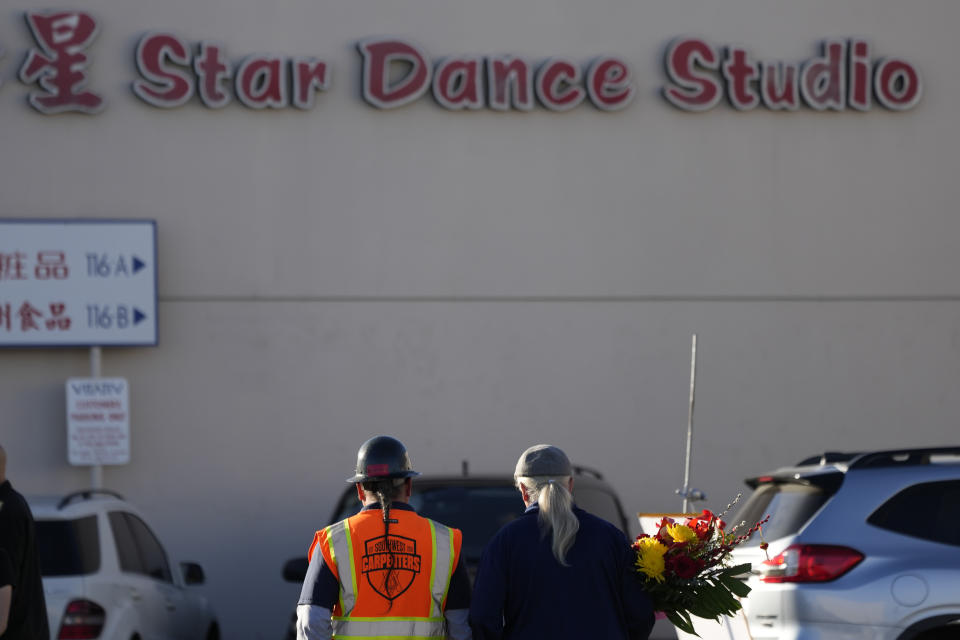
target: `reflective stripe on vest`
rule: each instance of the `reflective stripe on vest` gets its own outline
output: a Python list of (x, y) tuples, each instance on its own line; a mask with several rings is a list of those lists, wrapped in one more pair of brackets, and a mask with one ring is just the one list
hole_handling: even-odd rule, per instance
[(444, 618), (409, 618), (393, 617), (361, 618), (351, 617), (345, 618), (337, 617), (333, 619), (333, 635), (340, 640), (363, 640), (374, 639), (381, 640), (385, 638), (411, 640), (445, 638)]
[[(331, 555), (336, 565), (340, 583), (345, 587), (341, 589), (340, 598), (340, 608), (344, 615), (348, 615), (354, 609), (357, 590), (355, 569), (353, 565), (352, 547), (349, 528), (345, 519), (327, 528), (327, 538), (329, 542)], [(349, 560), (346, 562), (340, 562), (345, 558)], [(350, 585), (350, 590), (345, 586)]]
[(357, 589), (357, 572), (354, 560), (350, 528), (346, 520), (327, 527), (327, 539), (331, 556), (335, 563), (341, 587), (340, 602), (341, 616), (333, 616), (334, 637), (345, 640), (368, 640), (372, 639), (413, 640), (441, 639), (445, 637), (443, 610), (453, 572), (456, 554), (453, 529), (428, 519), (431, 537), (431, 567), (430, 584), (431, 596), (430, 617), (393, 616), (389, 617), (359, 617), (350, 615), (356, 605)]
[[(453, 563), (454, 559), (453, 536), (452, 530), (445, 526), (430, 520), (431, 535), (433, 540), (431, 571), (431, 588), (433, 599), (433, 603), (431, 607), (431, 616), (441, 616), (446, 598), (450, 580), (454, 570)], [(442, 567), (447, 571), (438, 571), (438, 567)]]

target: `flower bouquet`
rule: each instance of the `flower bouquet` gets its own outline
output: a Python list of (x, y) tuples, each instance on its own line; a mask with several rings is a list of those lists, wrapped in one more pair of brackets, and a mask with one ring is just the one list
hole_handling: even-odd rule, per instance
[(738, 534), (736, 529), (726, 532), (724, 521), (707, 509), (701, 515), (678, 522), (667, 516), (657, 523), (658, 530), (655, 535), (640, 534), (632, 545), (636, 553), (635, 569), (642, 577), (645, 590), (652, 600), (655, 610), (663, 612), (676, 627), (687, 633), (696, 635), (690, 616), (718, 620), (721, 615), (732, 615), (742, 607), (738, 599), (744, 597), (752, 590), (737, 577), (751, 570), (750, 562), (730, 567), (730, 551), (761, 528), (769, 516), (754, 525), (746, 533)]

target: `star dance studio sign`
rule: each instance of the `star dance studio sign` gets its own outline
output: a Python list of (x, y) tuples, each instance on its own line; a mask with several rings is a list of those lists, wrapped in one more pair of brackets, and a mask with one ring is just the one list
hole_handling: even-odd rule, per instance
[[(918, 69), (907, 61), (896, 57), (874, 58), (869, 43), (863, 39), (824, 40), (817, 54), (801, 62), (758, 60), (744, 47), (715, 45), (701, 38), (679, 38), (667, 45), (663, 60), (666, 78), (660, 89), (664, 100), (676, 108), (693, 112), (710, 110), (725, 99), (732, 108), (743, 111), (761, 108), (794, 112), (803, 107), (817, 111), (868, 111), (876, 107), (892, 111), (912, 110), (922, 98), (922, 80)], [(439, 107), (450, 110), (532, 111), (537, 108), (560, 113), (588, 103), (600, 111), (612, 112), (626, 108), (637, 96), (636, 81), (626, 60), (617, 56), (601, 56), (584, 63), (561, 56), (546, 57), (453, 55), (434, 60), (423, 47), (403, 38), (377, 38), (358, 41), (362, 96), (370, 106), (388, 110), (415, 102), (429, 93)], [(321, 58), (278, 55), (250, 55), (235, 61), (219, 43), (206, 40), (191, 42), (172, 32), (154, 31), (140, 37), (133, 55), (137, 76), (130, 85), (135, 98), (160, 109), (172, 109), (194, 101), (209, 109), (221, 109), (236, 101), (248, 109), (314, 109), (318, 93), (331, 90), (331, 65)], [(19, 71), (19, 80), (29, 87), (27, 102), (43, 115), (70, 112), (93, 114), (103, 111), (108, 101), (90, 85), (93, 64), (88, 54), (100, 29), (97, 19), (84, 11), (28, 12), (24, 13), (33, 42)]]

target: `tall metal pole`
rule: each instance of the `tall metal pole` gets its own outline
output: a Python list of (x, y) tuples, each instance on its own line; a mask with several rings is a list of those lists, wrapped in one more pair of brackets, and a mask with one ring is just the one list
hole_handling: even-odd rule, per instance
[[(93, 346), (90, 350), (90, 357), (91, 377), (96, 378), (101, 377), (101, 347), (97, 346)], [(91, 489), (101, 489), (103, 485), (103, 466), (98, 463), (90, 467), (91, 473)]]
[(691, 458), (692, 452), (693, 420), (695, 397), (696, 365), (697, 335), (693, 333), (692, 337), (689, 405), (686, 444), (685, 464), (683, 490), (683, 503), (682, 507), (683, 513), (689, 513), (690, 477)]

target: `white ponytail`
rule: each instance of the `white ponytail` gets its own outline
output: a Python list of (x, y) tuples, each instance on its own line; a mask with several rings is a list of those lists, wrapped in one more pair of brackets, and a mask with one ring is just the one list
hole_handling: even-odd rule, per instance
[(517, 482), (525, 488), (531, 502), (537, 502), (539, 507), (538, 520), (543, 537), (552, 532), (552, 551), (560, 565), (567, 566), (566, 555), (575, 540), (579, 527), (579, 522), (572, 510), (573, 498), (568, 488), (570, 476), (560, 476), (554, 477), (539, 476), (535, 477), (517, 477)]

